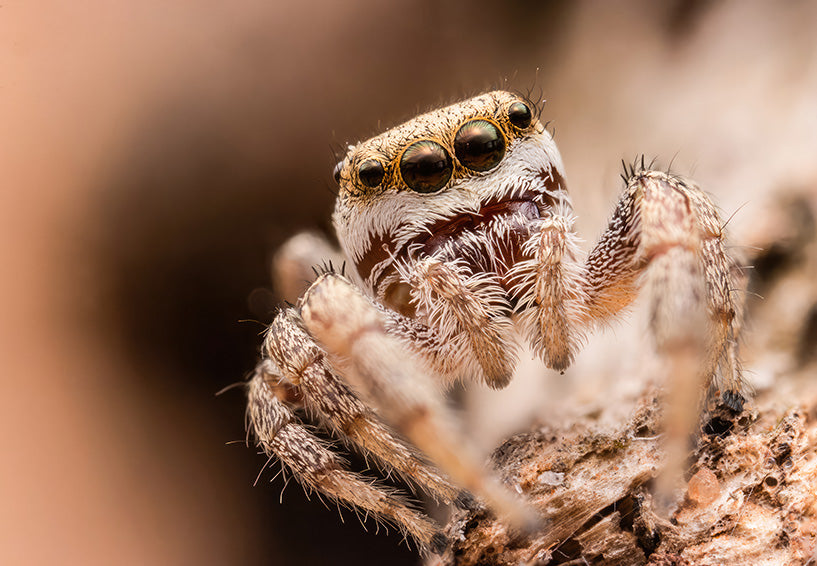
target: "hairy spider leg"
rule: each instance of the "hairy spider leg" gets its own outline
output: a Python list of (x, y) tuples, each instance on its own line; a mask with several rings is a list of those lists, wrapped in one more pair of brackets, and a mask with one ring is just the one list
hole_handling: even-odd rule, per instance
[(270, 457), (275, 456), (292, 471), (303, 485), (355, 510), (364, 510), (376, 517), (396, 525), (403, 533), (411, 536), (424, 551), (439, 552), (446, 547), (446, 538), (435, 523), (414, 509), (393, 490), (344, 468), (342, 460), (323, 442), (308, 431), (279, 397), (280, 390), (274, 386), (283, 377), (268, 361), (259, 365), (248, 384), (248, 418), (256, 434), (259, 447)]
[(318, 347), (303, 327), (303, 322), (294, 308), (288, 308), (281, 311), (269, 327), (263, 346), (263, 355), (274, 362), (280, 370), (281, 379), (297, 388), (303, 399), (304, 405), (342, 439), (355, 445), (365, 457), (372, 456), (387, 471), (395, 471), (412, 485), (418, 485), (437, 500), (446, 503), (461, 503), (468, 500), (468, 495), (464, 494), (421, 457), (416, 449), (398, 437), (358, 397), (332, 370), (323, 351)]
[(738, 341), (742, 322), (745, 281), (737, 261), (726, 250), (722, 225), (717, 210), (705, 193), (691, 181), (659, 171), (639, 170), (632, 173), (606, 230), (586, 260), (585, 317), (580, 322), (587, 325), (603, 322), (630, 304), (642, 287), (648, 296), (651, 329), (659, 354), (669, 357), (684, 352), (694, 352), (697, 382), (704, 380), (733, 410), (740, 410), (751, 392), (737, 362)]
[(541, 520), (537, 514), (485, 472), (463, 436), (459, 434), (435, 384), (420, 361), (404, 345), (398, 336), (389, 333), (388, 318), (349, 281), (336, 274), (323, 274), (303, 296), (301, 315), (307, 329), (325, 348), (335, 368), (364, 398), (378, 409), (385, 419), (422, 451), (458, 484), (481, 498), (512, 524), (527, 531), (533, 531), (541, 527)]

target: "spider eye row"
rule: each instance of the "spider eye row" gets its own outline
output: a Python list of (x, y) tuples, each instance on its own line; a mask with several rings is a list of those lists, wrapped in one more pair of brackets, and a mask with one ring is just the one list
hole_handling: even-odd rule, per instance
[[(430, 139), (422, 139), (412, 143), (405, 148), (400, 157), (398, 168), (399, 175), (408, 188), (419, 193), (434, 193), (444, 188), (451, 178), (454, 170), (454, 161), (450, 153), (442, 144)], [(487, 118), (473, 118), (462, 124), (456, 132), (453, 142), (454, 157), (463, 167), (476, 172), (485, 172), (497, 167), (504, 157), (508, 143), (505, 135), (497, 123)], [(357, 166), (357, 177), (361, 185), (371, 188), (379, 187), (386, 175), (386, 167), (379, 159), (367, 159)], [(516, 129), (526, 129), (531, 125), (533, 116), (530, 108), (527, 104), (518, 101), (511, 104), (507, 111), (507, 119)], [(335, 179), (339, 180), (342, 161), (335, 170)]]

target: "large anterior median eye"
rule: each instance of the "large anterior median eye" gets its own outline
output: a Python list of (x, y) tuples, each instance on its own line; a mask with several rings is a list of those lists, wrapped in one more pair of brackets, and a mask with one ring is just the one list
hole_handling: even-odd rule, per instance
[(404, 152), (400, 161), (400, 173), (407, 186), (414, 191), (422, 193), (430, 193), (435, 192), (443, 188), (451, 177), (453, 168), (451, 158), (448, 152), (439, 143), (429, 140), (421, 140), (410, 145)]
[(495, 124), (486, 120), (476, 119), (467, 122), (461, 126), (455, 137), (454, 144), (455, 153), (459, 161), (466, 167), (475, 171), (487, 171), (497, 166), (504, 156), (506, 147), (505, 138)]

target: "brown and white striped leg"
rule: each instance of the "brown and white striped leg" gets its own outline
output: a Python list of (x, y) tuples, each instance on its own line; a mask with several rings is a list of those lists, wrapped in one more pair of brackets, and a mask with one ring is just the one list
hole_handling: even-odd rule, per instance
[(741, 336), (748, 279), (740, 262), (728, 252), (725, 245), (724, 226), (714, 206), (704, 193), (698, 189), (689, 193), (702, 229), (700, 256), (707, 285), (708, 310), (712, 323), (714, 337), (710, 354), (710, 368), (714, 377), (710, 385), (713, 392), (720, 392), (723, 402), (733, 410), (740, 411), (744, 402), (751, 394), (751, 387), (743, 377), (738, 355), (738, 347)]
[(439, 501), (463, 505), (470, 500), (468, 494), (455, 487), (431, 465), (421, 458), (417, 450), (395, 435), (357, 396), (332, 370), (323, 352), (303, 328), (301, 318), (294, 309), (285, 309), (278, 315), (269, 328), (264, 343), (264, 354), (280, 369), (281, 379), (297, 388), (306, 407), (325, 423), (340, 437), (353, 443), (365, 457), (373, 456), (377, 462), (388, 471), (395, 471), (404, 479), (417, 486)]
[(630, 304), (640, 289), (647, 295), (651, 330), (662, 367), (668, 400), (665, 427), (666, 466), (656, 483), (656, 504), (667, 514), (674, 507), (676, 489), (682, 481), (690, 434), (697, 428), (702, 389), (717, 391), (725, 403), (737, 411), (741, 409), (749, 390), (737, 367), (736, 342), (742, 311), (742, 296), (734, 292), (739, 286), (737, 265), (725, 249), (721, 221), (714, 206), (705, 194), (692, 182), (661, 172), (645, 170), (628, 171), (627, 185), (606, 231), (586, 260), (586, 317), (583, 323), (588, 325), (605, 319)]
[(325, 348), (333, 364), (366, 401), (377, 408), (384, 418), (446, 472), (460, 485), (481, 498), (497, 512), (517, 526), (532, 530), (540, 523), (537, 515), (516, 497), (486, 474), (463, 436), (457, 432), (434, 382), (430, 379), (421, 363), (405, 346), (400, 338), (390, 333), (388, 317), (347, 280), (335, 274), (326, 274), (319, 278), (302, 298), (301, 315), (307, 329)]
[(739, 410), (749, 394), (749, 385), (744, 381), (737, 363), (737, 341), (741, 325), (744, 281), (737, 263), (726, 251), (721, 219), (709, 198), (693, 182), (661, 172), (641, 170), (632, 173), (608, 227), (586, 261), (586, 310), (583, 324), (587, 325), (610, 317), (631, 303), (642, 286), (647, 294), (651, 313), (651, 328), (660, 354), (668, 356), (694, 355), (700, 378), (708, 381), (730, 407)]
[(313, 489), (337, 502), (372, 515), (395, 525), (405, 534), (410, 535), (424, 551), (441, 552), (447, 541), (438, 526), (422, 514), (414, 510), (394, 491), (362, 476), (345, 469), (341, 459), (328, 448), (326, 444), (311, 434), (297, 419), (282, 400), (283, 389), (277, 385), (281, 376), (269, 359), (259, 364), (248, 386), (248, 420), (257, 438), (258, 444), (269, 457), (275, 456), (294, 473), (300, 483), (309, 489)]

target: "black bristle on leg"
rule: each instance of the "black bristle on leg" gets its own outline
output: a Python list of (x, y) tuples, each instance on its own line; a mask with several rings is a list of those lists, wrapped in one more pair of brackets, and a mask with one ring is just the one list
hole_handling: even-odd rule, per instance
[(742, 412), (744, 407), (745, 402), (745, 398), (739, 393), (735, 391), (724, 391), (722, 395), (722, 400), (725, 405), (736, 413)]
[(459, 509), (474, 510), (479, 507), (479, 502), (470, 492), (466, 490), (462, 490), (455, 499), (454, 503)]

